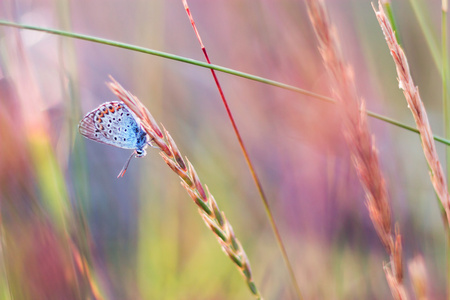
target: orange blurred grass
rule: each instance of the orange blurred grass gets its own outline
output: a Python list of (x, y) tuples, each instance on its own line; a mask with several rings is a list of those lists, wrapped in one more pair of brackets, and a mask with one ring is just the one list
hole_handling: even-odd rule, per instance
[(49, 125), (48, 114), (36, 112), (37, 107), (43, 106), (43, 100), (31, 71), (27, 54), (23, 49), (22, 40), (15, 29), (16, 49), (9, 48), (14, 44), (6, 42), (9, 60), (4, 71), (5, 75), (0, 82), (0, 103), (2, 107), (0, 111), (0, 231), (1, 254), (4, 264), (9, 296), (13, 299), (100, 299), (96, 284), (89, 275), (86, 263), (83, 269), (76, 261), (86, 261), (86, 257), (78, 252), (77, 247), (72, 239), (72, 235), (80, 237), (80, 227), (74, 226), (75, 218), (72, 214), (72, 208), (69, 202), (65, 180), (54, 153)]
[(424, 258), (420, 255), (418, 255), (408, 263), (408, 268), (413, 288), (417, 299), (420, 300), (428, 300), (428, 277), (427, 273)]
[(351, 153), (352, 161), (365, 192), (366, 202), (370, 217), (377, 233), (384, 246), (389, 257), (389, 263), (384, 269), (394, 299), (408, 299), (403, 280), (402, 250), (400, 230), (392, 232), (391, 211), (387, 189), (384, 177), (381, 170), (378, 157), (378, 151), (375, 144), (374, 137), (370, 134), (367, 122), (367, 116), (364, 102), (360, 98), (357, 93), (352, 69), (344, 60), (342, 56), (337, 33), (335, 28), (330, 22), (324, 2), (320, 0), (306, 0), (310, 19), (319, 42), (319, 51), (323, 59), (325, 67), (333, 84), (335, 97), (338, 101), (340, 111), (343, 116), (343, 122), (345, 133), (345, 137)]
[(27, 141), (21, 113), (13, 96), (13, 88), (9, 81), (3, 78), (1, 91), (2, 107), (0, 114), (0, 128), (2, 143), (0, 159), (0, 185), (1, 231), (2, 254), (9, 286), (9, 293), (13, 299), (47, 299), (55, 297), (70, 299), (78, 299), (79, 288), (70, 255), (65, 246), (65, 238), (62, 232), (58, 230), (52, 225), (49, 217), (45, 214), (41, 204), (40, 193), (36, 189), (38, 182), (34, 165)]

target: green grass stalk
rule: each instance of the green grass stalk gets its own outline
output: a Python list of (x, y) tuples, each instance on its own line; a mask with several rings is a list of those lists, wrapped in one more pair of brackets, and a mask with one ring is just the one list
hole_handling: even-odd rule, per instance
[(2, 222), (2, 214), (0, 209), (0, 292), (0, 300), (8, 300), (13, 299), (11, 293), (10, 288), (10, 284), (8, 278), (6, 267), (6, 262), (3, 248), (4, 246), (4, 230)]
[[(441, 32), (441, 41), (442, 63), (442, 97), (443, 107), (444, 129), (444, 134), (446, 139), (450, 139), (450, 107), (448, 91), (448, 51), (447, 28), (447, 23), (448, 7), (447, 0), (442, 0), (442, 9)], [(450, 169), (450, 148), (446, 147), (446, 158), (447, 174)], [(446, 184), (450, 184), (448, 180)]]
[[(210, 64), (196, 60), (176, 55), (164, 52), (115, 41), (81, 34), (35, 26), (16, 23), (4, 20), (0, 20), (0, 25), (30, 30), (40, 31), (62, 36), (79, 39), (129, 50), (144, 53), (161, 57), (210, 69), (255, 81), (288, 90), (320, 100), (335, 104), (335, 100), (330, 97), (313, 93), (303, 89), (294, 86), (247, 73), (238, 71), (218, 65)], [(366, 112), (368, 116), (372, 117), (412, 132), (419, 133), (417, 129), (398, 121), (367, 110)], [(433, 137), (436, 141), (450, 146), (450, 140), (444, 138), (437, 135), (433, 135)]]
[[(442, 12), (441, 23), (441, 38), (442, 72), (442, 94), (444, 126), (444, 134), (446, 138), (450, 138), (450, 113), (449, 111), (450, 107), (447, 81), (448, 83), (448, 51), (447, 28), (448, 4), (448, 0), (442, 0), (442, 4), (441, 8)], [(447, 299), (450, 299), (450, 229), (448, 223), (444, 223), (446, 228), (447, 243), (447, 247), (446, 251), (447, 259), (446, 269), (447, 273)], [(446, 146), (446, 169), (448, 175), (450, 171), (450, 148)], [(450, 185), (449, 178), (447, 174), (447, 185)], [(445, 215), (445, 210), (443, 211), (444, 215)], [(440, 210), (443, 210), (442, 206)]]
[(387, 15), (391, 23), (395, 33), (396, 38), (399, 44), (401, 44), (401, 42), (396, 23), (394, 14), (392, 9), (391, 2), (390, 0), (386, 0), (382, 2)]
[(429, 23), (426, 19), (424, 15), (425, 9), (420, 5), (425, 5), (426, 1), (422, 1), (422, 3), (416, 0), (409, 0), (418, 21), (421, 29), (426, 40), (426, 43), (429, 49), (434, 62), (438, 72), (442, 75), (442, 71), (441, 64), (442, 60), (436, 36), (433, 32), (430, 27), (431, 27)]

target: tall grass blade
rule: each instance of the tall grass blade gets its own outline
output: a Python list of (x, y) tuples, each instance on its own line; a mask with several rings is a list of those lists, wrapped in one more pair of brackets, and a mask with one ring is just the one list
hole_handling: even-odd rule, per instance
[[(79, 39), (111, 46), (149, 54), (202, 67), (215, 70), (251, 80), (274, 86), (318, 99), (326, 102), (335, 103), (335, 100), (329, 97), (311, 92), (294, 86), (269, 79), (217, 65), (211, 64), (188, 58), (160, 51), (150, 49), (129, 44), (101, 38), (80, 34), (36, 26), (16, 23), (4, 20), (0, 20), (0, 25), (45, 32), (52, 34)], [(393, 125), (407, 130), (412, 132), (419, 133), (417, 129), (390, 118), (381, 115), (367, 110), (367, 114), (372, 117), (389, 123)], [(450, 140), (433, 134), (434, 139), (439, 142), (450, 146)]]
[[(251, 160), (231, 111), (222, 88), (217, 77), (214, 69), (211, 69), (211, 72), (230, 121), (244, 157), (249, 169), (254, 182), (257, 188), (260, 198), (262, 201), (270, 224), (281, 252), (283, 259), (288, 270), (289, 276), (297, 297), (298, 299), (302, 299), (302, 295), (296, 279), (295, 274), (290, 261), (274, 218), (267, 198), (260, 180), (252, 163)], [(188, 5), (187, 0), (182, 0), (185, 10), (200, 44), (201, 49), (208, 64), (211, 64), (206, 48), (203, 43)]]
[[(448, 6), (448, 0), (442, 0), (441, 11), (442, 9), (441, 26), (441, 44), (442, 66), (442, 93), (444, 128), (444, 134), (447, 139), (450, 137), (450, 107), (448, 91), (448, 73), (449, 69), (448, 62), (448, 51), (447, 28)], [(450, 227), (448, 223), (444, 223), (446, 227), (447, 239), (447, 247), (446, 251), (447, 257), (447, 297), (450, 297)], [(446, 168), (447, 174), (450, 174), (450, 148), (446, 146)], [(441, 211), (445, 217), (445, 211), (441, 206)], [(447, 177), (447, 185), (450, 184), (449, 177)]]

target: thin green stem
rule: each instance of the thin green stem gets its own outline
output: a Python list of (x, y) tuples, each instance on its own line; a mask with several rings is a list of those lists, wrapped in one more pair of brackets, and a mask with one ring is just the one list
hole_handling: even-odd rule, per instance
[(419, 6), (427, 2), (421, 1), (422, 3), (416, 0), (409, 0), (418, 21), (421, 29), (426, 40), (426, 43), (429, 49), (434, 62), (437, 68), (440, 73), (442, 72), (441, 63), (441, 57), (439, 48), (436, 36), (430, 28), (429, 22), (426, 19), (424, 14), (427, 10), (423, 7)]
[[(157, 56), (198, 66), (215, 70), (251, 80), (263, 83), (298, 93), (331, 103), (336, 103), (336, 101), (329, 97), (310, 92), (306, 90), (297, 87), (254, 75), (224, 67), (218, 65), (210, 64), (196, 60), (164, 52), (136, 46), (129, 44), (123, 43), (101, 38), (80, 34), (29, 25), (20, 24), (4, 20), (0, 20), (0, 25), (24, 29), (39, 31), (57, 35), (79, 39), (112, 46), (125, 49)], [(417, 129), (397, 121), (370, 111), (366, 111), (369, 116), (389, 123), (412, 132), (419, 133)], [(433, 135), (434, 140), (447, 145), (450, 146), (450, 140), (439, 136)]]
[[(447, 222), (443, 222), (444, 224), (447, 241), (446, 245), (447, 247), (446, 252), (447, 272), (446, 276), (447, 274), (447, 299), (450, 299), (450, 288), (449, 284), (450, 278), (450, 237), (450, 229)], [(445, 221), (445, 216), (443, 216), (444, 218)]]
[[(448, 53), (447, 30), (447, 16), (448, 4), (447, 0), (442, 0), (442, 8), (441, 31), (441, 44), (442, 66), (442, 93), (443, 107), (444, 129), (444, 135), (448, 140), (450, 137), (450, 106), (448, 94), (448, 88), (447, 84), (448, 78)], [(448, 226), (446, 227), (447, 239), (447, 246), (446, 250), (447, 260), (446, 266), (447, 276), (447, 299), (450, 299), (450, 241), (449, 230)], [(448, 175), (450, 170), (450, 148), (446, 146), (446, 169)], [(449, 177), (447, 174), (447, 186), (450, 184)], [(445, 211), (443, 207), (440, 209), (444, 212)]]
[[(450, 107), (448, 91), (448, 52), (447, 29), (447, 0), (442, 0), (442, 25), (441, 23), (442, 31), (441, 40), (442, 60), (442, 89), (443, 107), (444, 129), (444, 135), (446, 139), (450, 139)], [(450, 148), (447, 147), (446, 152), (446, 158), (447, 174), (450, 169)], [(448, 184), (450, 184), (449, 178), (447, 178)]]
[(334, 102), (334, 100), (328, 97), (314, 93), (308, 91), (297, 87), (261, 77), (238, 71), (228, 68), (180, 56), (164, 52), (115, 41), (91, 36), (59, 30), (35, 26), (16, 23), (4, 20), (0, 20), (0, 25), (24, 29), (39, 31), (62, 36), (98, 43), (134, 51), (153, 55), (165, 58), (190, 64), (206, 68), (215, 70), (244, 78), (263, 83), (278, 87), (329, 102)]
[(397, 27), (392, 9), (391, 4), (390, 2), (386, 1), (383, 5), (390, 22), (393, 29), (395, 33), (396, 38), (399, 45), (401, 45), (400, 37), (398, 33)]

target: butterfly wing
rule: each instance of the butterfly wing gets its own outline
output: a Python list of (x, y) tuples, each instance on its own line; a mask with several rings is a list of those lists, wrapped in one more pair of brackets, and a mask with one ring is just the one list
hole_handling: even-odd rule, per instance
[(98, 142), (110, 145), (116, 146), (111, 140), (106, 137), (101, 133), (99, 129), (97, 129), (94, 123), (95, 113), (96, 109), (87, 114), (80, 122), (78, 126), (79, 130), (80, 133), (87, 138), (92, 140)]
[(115, 101), (104, 103), (94, 110), (88, 113), (79, 123), (79, 130), (82, 135), (94, 141), (110, 145), (121, 148), (130, 149), (144, 149), (147, 143), (147, 135), (142, 129), (130, 111), (126, 107), (124, 103)]

